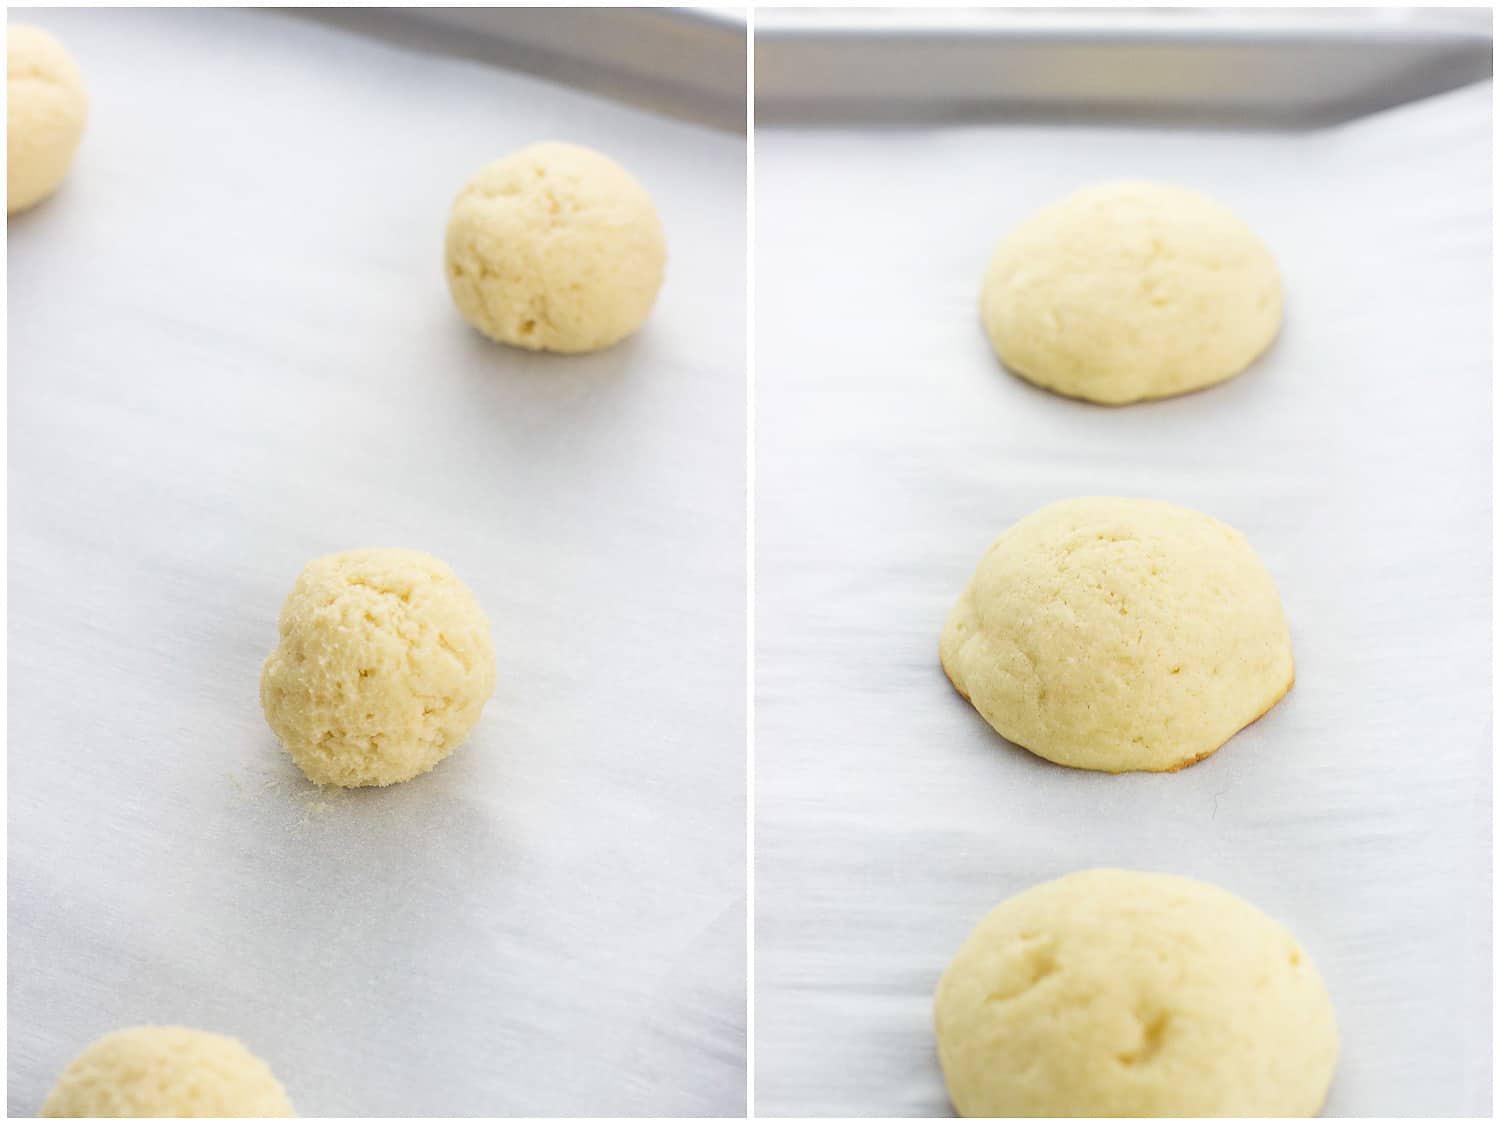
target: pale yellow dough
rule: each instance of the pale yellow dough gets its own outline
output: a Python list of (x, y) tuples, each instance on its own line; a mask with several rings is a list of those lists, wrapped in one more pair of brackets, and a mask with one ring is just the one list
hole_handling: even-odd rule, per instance
[(268, 724), (305, 774), (315, 783), (345, 787), (382, 786), (404, 781), (432, 769), (466, 739), (495, 687), (496, 667), (488, 620), (471, 592), (445, 564), (427, 554), (409, 550), (367, 549), (322, 557), (309, 563), (297, 580), (279, 616), (280, 641), (264, 665), (260, 696)]
[(267, 1065), (234, 1038), (181, 1027), (142, 1026), (113, 1031), (91, 1044), (65, 1068), (43, 1106), (40, 1116), (56, 1118), (112, 1117), (144, 1118), (259, 1117), (296, 1117), (287, 1095)]
[(1109, 772), (1174, 770), (1206, 757), (1281, 699), (1294, 682), (1293, 657), (1287, 622), (1272, 578), (1244, 537), (1226, 525), (1189, 509), (1151, 500), (1093, 497), (1056, 502), (1022, 519), (992, 543), (943, 626), (940, 661), (956, 688), (1002, 736), (1042, 757), (1064, 765)]
[(28, 209), (51, 194), (64, 179), (83, 134), (89, 104), (81, 72), (58, 40), (38, 27), (11, 24), (8, 28), (8, 136), (7, 203), (9, 215)]
[(532, 145), (488, 165), (463, 188), (453, 205), (446, 236), (446, 271), (450, 292), (464, 319), (488, 337), (521, 348), (570, 353), (589, 352), (608, 347), (638, 330), (652, 309), (664, 276), (666, 249), (663, 227), (646, 189), (620, 166), (597, 152), (575, 145), (554, 142)]
[(1070, 397), (1115, 404), (1175, 395), (1220, 382), (1242, 372), (1272, 343), (1282, 320), (1282, 289), (1276, 264), (1266, 246), (1233, 212), (1198, 192), (1167, 184), (1114, 180), (1087, 187), (1031, 215), (1005, 237), (991, 259), (981, 290), (982, 319), (993, 347), (1008, 368), (1032, 382)]
[(1326, 1099), (1339, 1049), (1333, 1006), (1314, 964), (1283, 927), (1240, 898), (1207, 883), (1172, 875), (1101, 869), (1084, 871), (1038, 885), (1000, 904), (983, 919), (956, 954), (936, 989), (935, 1022), (939, 1055), (952, 1104), (965, 1117), (1067, 1117), (1316, 1116)]

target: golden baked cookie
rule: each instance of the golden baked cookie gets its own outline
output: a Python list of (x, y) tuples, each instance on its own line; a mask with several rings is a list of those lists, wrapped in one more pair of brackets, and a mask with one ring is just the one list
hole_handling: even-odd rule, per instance
[(1007, 367), (1031, 382), (1071, 397), (1116, 404), (1179, 394), (1226, 380), (1246, 369), (1272, 343), (1282, 320), (1282, 290), (1275, 260), (1257, 235), (1230, 210), (1199, 192), (1167, 184), (1137, 181), (1112, 181), (1089, 186), (1033, 214), (1005, 236), (989, 263), (981, 293), (982, 320), (995, 351)]
[(1019, 521), (991, 544), (942, 628), (941, 663), (956, 688), (1002, 736), (1036, 754), (1063, 765), (1110, 772), (1175, 770), (1206, 757), (1280, 700), (1294, 682), (1293, 658), (1287, 623), (1273, 579), (1243, 536), (1223, 523), (1192, 510), (1152, 500), (1092, 496), (1051, 504)]
[(1334, 1009), (1317, 971), (1291, 934), (1252, 905), (1215, 886), (1180, 876), (1102, 869), (1079, 872), (1034, 887), (1000, 904), (980, 922), (945, 970), (935, 996), (935, 1022), (939, 1056), (953, 1106), (966, 1117), (1308, 1117), (1321, 1111), (1339, 1054)]

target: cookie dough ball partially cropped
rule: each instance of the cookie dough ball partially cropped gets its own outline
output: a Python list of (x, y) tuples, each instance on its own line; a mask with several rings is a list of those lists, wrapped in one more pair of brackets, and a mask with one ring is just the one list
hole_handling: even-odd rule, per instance
[(1005, 236), (989, 263), (981, 294), (982, 319), (993, 348), (1008, 368), (1035, 384), (1072, 397), (1115, 405), (1175, 395), (1221, 382), (1245, 370), (1274, 340), (1282, 319), (1282, 292), (1277, 266), (1265, 244), (1232, 211), (1198, 192), (1160, 182), (1114, 181), (1085, 188), (1033, 214)]
[(234, 1038), (188, 1028), (144, 1026), (112, 1031), (89, 1046), (64, 1069), (42, 1108), (41, 1116), (55, 1118), (187, 1118), (296, 1117), (288, 1097), (268, 1066)]
[(308, 564), (294, 585), (279, 617), (280, 640), (263, 667), (260, 698), (269, 726), (308, 778), (318, 784), (344, 787), (383, 786), (405, 781), (431, 770), (467, 738), (495, 686), (496, 666), (488, 620), (471, 592), (446, 565), (430, 555), (410, 550), (363, 549), (322, 557)]
[(935, 1026), (940, 1060), (953, 1106), (964, 1117), (1310, 1117), (1321, 1111), (1339, 1054), (1333, 1005), (1311, 960), (1282, 925), (1221, 888), (1180, 876), (1104, 869), (1079, 872), (1032, 888), (1000, 904), (980, 922), (945, 970), (935, 994)]
[(1002, 736), (1035, 754), (1063, 765), (1108, 772), (1176, 770), (1206, 757), (1280, 701), (1294, 682), (1293, 657), (1287, 621), (1272, 577), (1243, 536), (1223, 523), (1189, 509), (1151, 500), (1093, 497), (1056, 502), (1020, 520), (992, 543), (946, 621), (940, 643), (941, 663), (956, 688)]
[(601, 154), (576, 145), (552, 142), (533, 145), (488, 165), (465, 186), (454, 203), (446, 233), (446, 273), (451, 296), (465, 319), (487, 337), (522, 348), (567, 353), (591, 352), (611, 346), (639, 329), (652, 309), (664, 275), (666, 252), (664, 230), (646, 189), (625, 170)]
[(9, 215), (30, 208), (51, 194), (64, 179), (82, 137), (87, 119), (88, 100), (81, 72), (60, 41), (39, 28), (25, 25), (8, 26), (8, 151), (7, 206)]

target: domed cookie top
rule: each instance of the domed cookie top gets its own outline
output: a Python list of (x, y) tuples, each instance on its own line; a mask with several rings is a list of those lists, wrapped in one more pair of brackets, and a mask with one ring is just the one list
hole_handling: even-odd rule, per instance
[(41, 1116), (56, 1118), (100, 1117), (219, 1118), (296, 1116), (290, 1101), (269, 1067), (235, 1038), (187, 1028), (143, 1026), (123, 1029), (104, 1035), (79, 1054), (61, 1074), (42, 1108)]
[(486, 166), (463, 188), (453, 205), (446, 233), (446, 273), (451, 296), (465, 319), (489, 338), (525, 349), (575, 353), (604, 349), (636, 331), (651, 311), (664, 276), (666, 249), (663, 228), (646, 189), (620, 166), (597, 152), (575, 145), (554, 142), (532, 145)]
[(1271, 708), (1290, 689), (1294, 674), (1289, 630), (1273, 579), (1242, 535), (1216, 520), (1183, 507), (1142, 499), (1091, 497), (1056, 502), (1022, 519), (992, 543), (946, 621), (940, 644), (941, 663), (955, 686), (1002, 736), (1040, 756), (1068, 766), (1113, 772), (1174, 770), (1202, 759)]
[(989, 263), (981, 294), (982, 319), (993, 347), (1008, 368), (1032, 382), (1065, 395), (1103, 403), (1123, 403), (1175, 395), (1220, 382), (1241, 372), (1272, 343), (1281, 323), (1282, 293), (1277, 267), (1265, 245), (1233, 212), (1198, 192), (1158, 182), (1113, 181), (1087, 187), (1036, 212), (1005, 236)]
[(1197, 1116), (1304, 1117), (1318, 1114), (1330, 1086), (1339, 1048), (1334, 1011), (1318, 972), (1289, 932), (1254, 907), (1218, 887), (1179, 876), (1104, 869), (1079, 872), (1029, 889), (991, 910), (966, 940), (941, 978), (934, 1005), (938, 1050), (951, 1100), (961, 1115), (973, 1117)]

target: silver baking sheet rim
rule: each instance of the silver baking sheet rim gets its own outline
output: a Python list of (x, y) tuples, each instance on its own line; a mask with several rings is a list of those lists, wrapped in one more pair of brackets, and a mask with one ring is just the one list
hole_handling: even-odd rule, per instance
[(1004, 22), (978, 15), (915, 13), (904, 20), (861, 25), (835, 14), (802, 11), (756, 15), (756, 123), (769, 126), (978, 120), (1115, 122), (1315, 129), (1483, 80), (1493, 73), (1488, 13), (1470, 13), (1462, 20), (1423, 10), (1398, 20), (1351, 20), (1346, 12), (1264, 14), (1187, 25), (1180, 14), (1041, 13)]
[(652, 111), (743, 135), (746, 131), (747, 52), (748, 18), (742, 8), (521, 8), (332, 8), (286, 9), (289, 14), (419, 50), (498, 65)]

